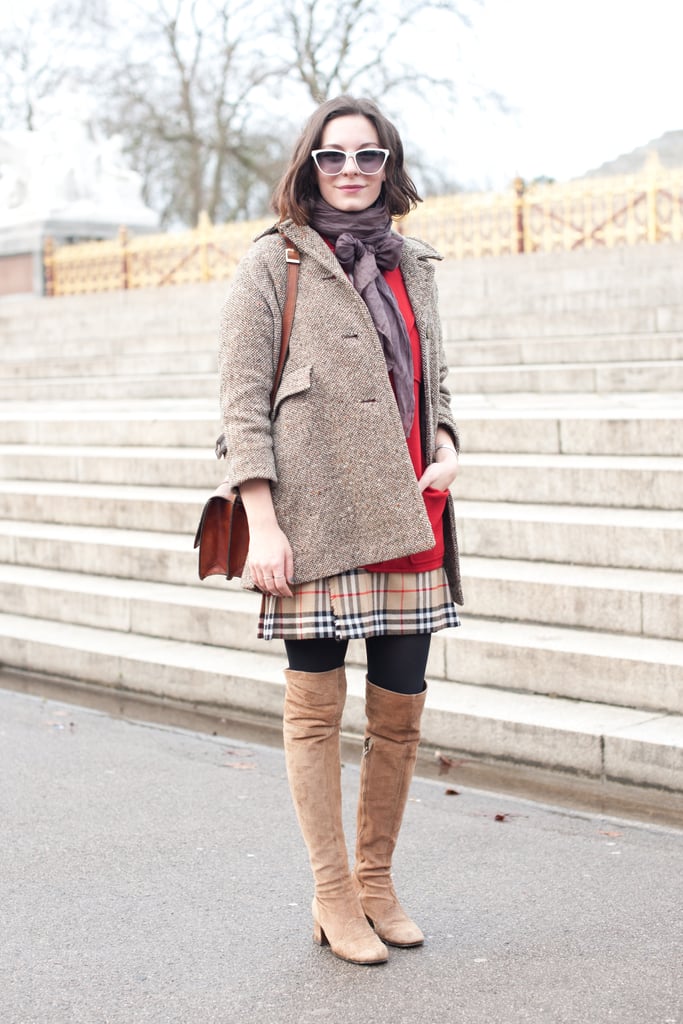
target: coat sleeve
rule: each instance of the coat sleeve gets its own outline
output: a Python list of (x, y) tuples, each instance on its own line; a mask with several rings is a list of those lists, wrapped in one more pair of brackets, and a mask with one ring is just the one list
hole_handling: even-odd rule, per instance
[(456, 451), (460, 452), (460, 442), (458, 428), (452, 410), (452, 396), (447, 383), (449, 368), (444, 349), (438, 299), (438, 288), (435, 280), (433, 299), (437, 329), (439, 372), (439, 398), (438, 425), (446, 429), (452, 434)]
[(270, 413), (270, 393), (275, 371), (274, 340), (281, 337), (281, 316), (275, 287), (263, 246), (256, 245), (241, 262), (232, 281), (222, 313), (219, 336), (219, 356), (220, 400), (224, 435), (223, 446), (227, 463), (226, 479), (234, 489), (249, 479), (265, 479), (277, 483), (277, 473), (273, 450)]

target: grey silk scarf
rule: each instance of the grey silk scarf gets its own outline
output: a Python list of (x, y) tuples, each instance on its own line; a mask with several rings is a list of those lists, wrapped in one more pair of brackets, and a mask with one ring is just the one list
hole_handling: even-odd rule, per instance
[(322, 199), (317, 198), (309, 225), (333, 243), (336, 257), (366, 304), (382, 344), (387, 369), (392, 375), (397, 402), (405, 434), (409, 435), (414, 416), (414, 379), (412, 353), (406, 325), (393, 293), (381, 274), (382, 270), (394, 269), (399, 265), (404, 243), (401, 237), (391, 233), (391, 219), (383, 203), (358, 212), (343, 212), (334, 208)]

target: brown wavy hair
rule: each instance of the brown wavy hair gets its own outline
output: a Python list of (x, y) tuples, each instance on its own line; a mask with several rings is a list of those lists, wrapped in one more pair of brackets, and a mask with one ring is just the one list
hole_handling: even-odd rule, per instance
[(274, 191), (272, 204), (281, 221), (290, 218), (298, 225), (309, 224), (313, 204), (320, 194), (317, 186), (316, 169), (310, 153), (320, 147), (324, 128), (327, 123), (341, 116), (360, 115), (372, 122), (377, 132), (379, 147), (390, 150), (385, 168), (386, 178), (383, 184), (382, 195), (389, 213), (393, 217), (404, 216), (422, 200), (415, 185), (405, 170), (403, 146), (398, 131), (372, 100), (342, 95), (324, 102), (316, 109), (307, 122), (296, 144), (288, 167)]

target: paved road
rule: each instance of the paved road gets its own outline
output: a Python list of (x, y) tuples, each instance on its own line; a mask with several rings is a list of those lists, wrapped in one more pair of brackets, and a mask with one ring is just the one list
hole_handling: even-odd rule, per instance
[[(470, 790), (446, 796), (450, 782), (415, 780), (396, 862), (397, 885), (428, 936), (424, 949), (393, 951), (388, 965), (367, 969), (343, 963), (312, 943), (309, 912), (311, 882), (288, 794), (281, 750), (129, 721), (35, 697), (0, 691), (0, 1023), (7, 1024), (350, 1024), (388, 1021), (392, 1024), (607, 1024), (682, 1024), (683, 1015), (683, 833), (578, 814)], [(344, 791), (351, 835), (358, 769), (345, 767)]]

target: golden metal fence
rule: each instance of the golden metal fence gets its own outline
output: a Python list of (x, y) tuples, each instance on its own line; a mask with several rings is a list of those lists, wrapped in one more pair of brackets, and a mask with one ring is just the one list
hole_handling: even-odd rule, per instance
[(407, 217), (405, 231), (426, 239), (446, 257), (459, 259), (492, 255), (630, 245), (667, 241), (683, 241), (683, 170), (665, 170), (653, 153), (642, 174), (604, 178), (589, 178), (561, 184), (537, 184), (527, 187), (518, 179), (507, 193), (461, 194), (427, 201)]
[[(517, 253), (631, 245), (650, 242), (683, 241), (683, 170), (664, 170), (653, 153), (643, 173), (638, 175), (583, 179), (570, 183), (526, 186), (518, 179), (510, 190), (498, 193), (465, 193), (428, 199), (398, 224), (399, 231), (426, 239), (446, 257), (458, 259)], [(272, 218), (257, 221), (212, 225), (203, 213), (196, 229), (183, 232), (129, 237), (124, 227), (116, 240), (83, 243), (56, 248), (47, 240), (44, 257), (46, 294), (57, 295), (181, 284), (228, 278), (254, 237), (272, 223)]]
[(229, 277), (256, 234), (272, 225), (272, 217), (265, 220), (212, 225), (205, 213), (200, 216), (198, 227), (184, 232), (130, 236), (124, 227), (116, 239), (54, 247), (48, 238), (44, 255), (45, 289), (47, 295), (61, 295), (193, 283)]

